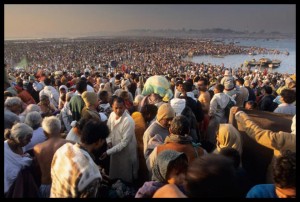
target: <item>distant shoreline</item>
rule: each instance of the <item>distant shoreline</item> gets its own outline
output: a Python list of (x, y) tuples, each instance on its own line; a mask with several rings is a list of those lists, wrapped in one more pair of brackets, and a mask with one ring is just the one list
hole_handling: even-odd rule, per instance
[(274, 35), (270, 34), (250, 35), (245, 36), (245, 34), (240, 35), (238, 34), (226, 34), (228, 33), (222, 34), (218, 33), (202, 34), (193, 34), (171, 33), (136, 33), (128, 34), (124, 33), (123, 35), (119, 34), (113, 35), (86, 36), (70, 37), (23, 37), (8, 38), (3, 40), (6, 41), (26, 41), (49, 40), (91, 40), (113, 38), (129, 38), (133, 37), (142, 38), (152, 38), (150, 37), (159, 38), (187, 38), (220, 39), (224, 39), (222, 40), (229, 39), (262, 39), (271, 40), (292, 39), (296, 39), (296, 36), (292, 34), (278, 34)]

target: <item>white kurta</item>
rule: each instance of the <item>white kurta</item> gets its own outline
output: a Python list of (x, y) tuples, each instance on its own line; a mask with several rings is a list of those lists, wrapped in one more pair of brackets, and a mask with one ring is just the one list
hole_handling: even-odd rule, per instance
[(116, 178), (120, 178), (127, 182), (133, 182), (133, 179), (137, 179), (138, 169), (137, 145), (135, 134), (135, 125), (134, 121), (130, 115), (125, 111), (122, 116), (116, 121), (116, 115), (113, 111), (110, 115), (107, 124), (110, 130), (110, 134), (107, 140), (108, 143), (112, 142), (112, 148), (107, 150), (107, 154), (110, 155), (110, 166), (109, 175), (112, 179)]

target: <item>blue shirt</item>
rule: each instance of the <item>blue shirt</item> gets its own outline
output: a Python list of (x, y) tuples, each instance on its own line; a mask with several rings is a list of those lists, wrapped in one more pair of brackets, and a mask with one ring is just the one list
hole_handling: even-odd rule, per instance
[(275, 185), (273, 184), (260, 184), (251, 188), (248, 193), (247, 192), (246, 198), (278, 198), (275, 191)]

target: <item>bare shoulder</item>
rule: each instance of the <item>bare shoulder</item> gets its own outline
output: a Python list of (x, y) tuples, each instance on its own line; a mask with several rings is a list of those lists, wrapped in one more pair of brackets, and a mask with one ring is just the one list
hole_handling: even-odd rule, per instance
[(174, 184), (167, 184), (157, 190), (153, 196), (153, 198), (187, 198), (187, 196), (180, 191), (178, 187)]

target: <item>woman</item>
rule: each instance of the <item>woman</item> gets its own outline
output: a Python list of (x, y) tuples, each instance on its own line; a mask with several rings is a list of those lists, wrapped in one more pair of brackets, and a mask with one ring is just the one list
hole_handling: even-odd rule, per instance
[(32, 164), (32, 159), (29, 154), (23, 152), (22, 147), (26, 146), (30, 142), (32, 137), (33, 129), (26, 124), (22, 123), (17, 123), (10, 129), (5, 129), (5, 138), (8, 139), (4, 141), (4, 193), (6, 194), (16, 179), (20, 171), (24, 168)]
[(237, 129), (231, 124), (220, 124), (219, 129), (218, 131), (217, 129), (216, 140), (216, 148), (214, 152), (214, 153), (218, 153), (220, 152), (222, 148), (230, 147), (236, 149), (239, 153), (241, 157), (242, 155), (242, 145), (241, 136)]
[(145, 182), (143, 186), (137, 191), (135, 198), (151, 198), (157, 190), (166, 184), (174, 184), (178, 186), (182, 186), (184, 181), (184, 177), (188, 166), (188, 160), (186, 156), (183, 152), (178, 152), (174, 150), (165, 150), (159, 154), (156, 160), (152, 169), (153, 176), (152, 177), (152, 181)]

